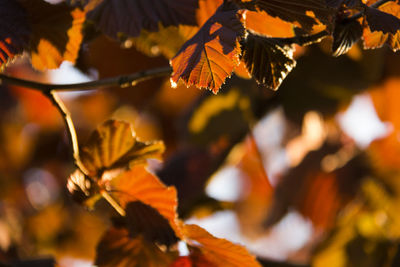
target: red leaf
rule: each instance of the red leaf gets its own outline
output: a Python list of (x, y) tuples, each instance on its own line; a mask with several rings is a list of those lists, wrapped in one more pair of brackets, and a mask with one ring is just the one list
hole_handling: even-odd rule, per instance
[(228, 3), (221, 6), (217, 11), (203, 26), (196, 35), (185, 44), (178, 53), (171, 61), (172, 66), (174, 71), (171, 78), (171, 82), (175, 84), (181, 79), (185, 82), (187, 86), (195, 85), (199, 88), (208, 88), (216, 94), (226, 78), (230, 76), (235, 67), (239, 64), (240, 46), (239, 41), (244, 33), (244, 28), (237, 16), (237, 10), (235, 6)]

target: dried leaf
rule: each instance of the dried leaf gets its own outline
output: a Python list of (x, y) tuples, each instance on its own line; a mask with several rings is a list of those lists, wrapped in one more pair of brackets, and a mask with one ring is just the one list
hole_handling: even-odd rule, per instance
[(216, 267), (235, 266), (240, 267), (245, 266), (250, 267), (255, 266), (260, 267), (261, 265), (256, 261), (255, 257), (250, 254), (245, 248), (239, 245), (231, 243), (231, 242), (225, 239), (216, 238), (200, 227), (196, 225), (184, 225), (184, 234), (189, 245), (199, 249), (206, 260), (213, 264)]
[(127, 230), (123, 228), (110, 228), (104, 235), (98, 245), (97, 249), (97, 253), (95, 261), (95, 265), (99, 267), (144, 267), (142, 266), (151, 267), (168, 267), (174, 260), (178, 256), (176, 252), (167, 251), (167, 252), (162, 251), (154, 244), (148, 242), (140, 236), (132, 238)]
[(235, 67), (239, 64), (240, 46), (238, 41), (244, 33), (244, 28), (237, 16), (237, 10), (234, 5), (229, 3), (222, 5), (212, 17), (208, 20), (194, 37), (184, 44), (176, 56), (170, 61), (174, 71), (171, 77), (171, 81), (174, 85), (181, 79), (185, 82), (187, 86), (194, 85), (199, 88), (208, 88), (216, 94), (226, 78), (230, 76)]
[(282, 45), (275, 39), (258, 36), (250, 33), (243, 42), (242, 48), (243, 52), (242, 58), (245, 63), (248, 70), (258, 83), (263, 85), (273, 90), (277, 90), (285, 77), (296, 66), (296, 62), (293, 58), (293, 49), (289, 46)]
[(149, 142), (142, 142), (136, 139), (134, 131), (129, 123), (121, 121), (109, 120), (99, 126), (97, 130), (93, 132), (86, 145), (81, 148), (80, 154), (80, 158), (84, 166), (87, 170), (90, 177), (100, 177), (102, 173), (106, 170), (123, 167), (129, 165), (130, 162), (142, 162), (149, 158), (159, 158), (165, 148), (163, 143), (159, 141)]

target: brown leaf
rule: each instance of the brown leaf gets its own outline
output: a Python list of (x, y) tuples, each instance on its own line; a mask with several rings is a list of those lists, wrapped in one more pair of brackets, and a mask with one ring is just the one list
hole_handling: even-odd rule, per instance
[(98, 245), (97, 249), (97, 253), (95, 261), (95, 265), (99, 267), (166, 267), (170, 265), (178, 255), (174, 252), (169, 251), (165, 252), (161, 251), (155, 244), (148, 242), (140, 236), (132, 238), (127, 230), (123, 228), (110, 228), (104, 235)]
[(109, 120), (99, 126), (97, 130), (93, 132), (86, 145), (81, 148), (80, 154), (80, 158), (84, 166), (87, 170), (90, 177), (100, 177), (102, 173), (106, 170), (123, 167), (128, 167), (130, 162), (142, 162), (149, 158), (159, 158), (165, 148), (163, 143), (159, 141), (149, 142), (142, 142), (137, 139), (134, 132), (129, 123), (121, 121)]
[(242, 48), (243, 52), (242, 59), (244, 61), (249, 72), (257, 82), (273, 90), (277, 90), (284, 79), (291, 70), (296, 66), (296, 62), (293, 58), (293, 47), (282, 45), (275, 39), (271, 38), (267, 38), (253, 34), (248, 34), (247, 38), (242, 43)]
[(184, 45), (175, 57), (170, 61), (173, 68), (173, 73), (171, 77), (171, 81), (174, 85), (181, 79), (185, 82), (187, 86), (194, 85), (199, 88), (206, 88), (211, 90), (216, 94), (226, 78), (230, 76), (235, 67), (239, 64), (240, 46), (238, 41), (244, 33), (244, 28), (237, 16), (237, 8), (232, 4), (223, 4), (212, 17), (208, 20), (194, 37), (184, 44)]
[(251, 267), (253, 266), (260, 267), (262, 266), (256, 261), (255, 257), (250, 254), (245, 248), (239, 245), (231, 243), (231, 242), (225, 239), (216, 238), (200, 227), (196, 225), (184, 225), (184, 234), (186, 238), (188, 244), (193, 247), (198, 248), (205, 259), (211, 263), (216, 267), (235, 266), (240, 267), (244, 266)]

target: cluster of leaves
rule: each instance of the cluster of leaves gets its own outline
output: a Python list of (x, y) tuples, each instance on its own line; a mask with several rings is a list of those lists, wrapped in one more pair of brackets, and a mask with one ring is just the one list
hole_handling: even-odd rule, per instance
[[(173, 69), (170, 83), (175, 84), (182, 79), (186, 85), (194, 85), (199, 88), (207, 88), (217, 93), (223, 83), (236, 70), (255, 79), (258, 83), (275, 90), (296, 64), (293, 56), (294, 44), (305, 45), (320, 41), (322, 37), (333, 36), (332, 53), (337, 56), (345, 53), (362, 37), (366, 48), (375, 48), (387, 43), (394, 51), (398, 49), (398, 32), (400, 20), (397, 16), (399, 8), (397, 1), (332, 1), (318, 0), (300, 1), (288, 0), (280, 1), (248, 0), (210, 1), (206, 0), (156, 1), (118, 1), (114, 0), (94, 1), (70, 1), (56, 5), (49, 4), (42, 0), (32, 1), (1, 1), (2, 12), (3, 12), (0, 35), (1, 47), (1, 65), (24, 51), (31, 53), (32, 63), (38, 69), (57, 68), (63, 60), (76, 61), (82, 38), (82, 27), (96, 29), (112, 38), (135, 44), (141, 49), (150, 53), (162, 52), (168, 57), (172, 57), (170, 62)], [(272, 28), (277, 27), (286, 38), (274, 36)]]

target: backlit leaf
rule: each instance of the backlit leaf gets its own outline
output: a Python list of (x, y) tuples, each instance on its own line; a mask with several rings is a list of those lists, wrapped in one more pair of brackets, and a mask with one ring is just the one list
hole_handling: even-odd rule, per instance
[(176, 252), (165, 252), (160, 250), (155, 244), (148, 242), (140, 236), (135, 237), (131, 237), (127, 229), (121, 228), (110, 228), (104, 235), (98, 245), (97, 249), (97, 253), (95, 261), (95, 265), (99, 267), (165, 267), (169, 266), (174, 260), (178, 256)]
[(181, 24), (188, 25), (196, 25), (196, 15), (195, 11), (198, 6), (198, 0), (103, 0), (101, 3), (88, 13), (88, 19), (94, 21), (97, 27), (102, 30), (105, 34), (114, 38), (118, 38), (120, 33), (124, 34), (130, 37), (138, 37), (142, 29), (150, 31), (158, 31), (159, 27), (159, 23), (165, 27), (173, 25), (177, 26)]
[(173, 68), (173, 73), (171, 77), (171, 82), (176, 84), (181, 78), (188, 86), (193, 85), (199, 88), (208, 88), (216, 94), (226, 78), (230, 76), (235, 67), (239, 64), (240, 46), (238, 41), (244, 33), (244, 28), (237, 16), (237, 8), (232, 4), (223, 4), (211, 18), (207, 21), (193, 38), (186, 42), (176, 56), (170, 61)]
[(239, 245), (233, 243), (225, 239), (217, 238), (212, 235), (202, 228), (196, 225), (184, 225), (184, 234), (186, 238), (186, 242), (191, 246), (199, 249), (206, 260), (207, 260), (211, 263), (216, 267), (222, 267), (226, 266), (239, 267), (245, 266), (250, 267), (259, 267), (261, 266), (253, 256), (243, 247)]
[[(261, 10), (265, 11), (270, 15), (274, 17), (278, 17), (283, 20), (294, 23), (300, 24), (303, 29), (307, 31), (311, 30), (313, 26), (319, 24), (318, 19), (323, 22), (328, 23), (331, 19), (331, 10), (327, 6), (324, 0), (255, 0), (255, 6)], [(310, 15), (309, 11), (312, 12), (314, 16)]]
[(42, 0), (22, 0), (21, 3), (27, 11), (28, 15), (28, 20), (32, 29), (32, 34), (28, 48), (31, 54), (32, 65), (37, 69), (41, 70), (58, 68), (61, 63), (65, 60), (74, 63), (78, 55), (83, 36), (82, 35), (82, 27), (85, 20), (85, 12), (77, 8), (68, 7), (64, 2), (56, 5), (50, 4)]
[(243, 52), (242, 58), (245, 63), (248, 70), (258, 83), (263, 85), (273, 90), (277, 90), (285, 77), (295, 67), (296, 62), (293, 58), (293, 49), (289, 46), (281, 45), (276, 39), (262, 37), (257, 35), (249, 34), (243, 42), (242, 48)]
[(177, 194), (175, 188), (166, 186), (154, 175), (147, 171), (144, 165), (136, 165), (130, 170), (122, 174), (111, 181), (110, 188), (111, 193), (119, 202), (122, 207), (125, 208), (129, 202), (136, 201), (140, 201), (158, 211), (161, 215), (167, 219), (178, 236), (180, 233), (177, 218), (176, 210), (178, 205), (177, 200)]
[(27, 15), (23, 7), (19, 5), (17, 1), (13, 0), (1, 0), (0, 3), (0, 67), (7, 63), (11, 59), (17, 54), (21, 54), (28, 44), (31, 33), (31, 29), (28, 23), (27, 19)]
[[(369, 49), (379, 48), (385, 44), (389, 45), (389, 46), (393, 51), (397, 51), (400, 47), (400, 32), (399, 27), (392, 27), (398, 24), (398, 19), (400, 16), (400, 5), (393, 1), (389, 1), (379, 7), (379, 10), (388, 14), (395, 16), (397, 18), (394, 25), (381, 25), (381, 23), (386, 23), (386, 20), (382, 21), (376, 20), (378, 19), (373, 20), (372, 26), (368, 27), (364, 27), (363, 38), (364, 44), (364, 48)], [(386, 33), (379, 30), (387, 30)], [(394, 20), (392, 17), (388, 20)], [(378, 31), (372, 31), (376, 29)]]
[(163, 143), (159, 141), (149, 142), (142, 142), (137, 139), (134, 132), (129, 123), (121, 121), (109, 120), (98, 127), (98, 128), (90, 137), (86, 145), (81, 148), (80, 154), (81, 160), (89, 175), (93, 177), (99, 177), (103, 171), (126, 166), (131, 162), (142, 162), (149, 158), (159, 158), (165, 149)]
[(394, 34), (400, 29), (400, 19), (395, 16), (388, 13), (383, 12), (378, 9), (367, 7), (365, 13), (368, 24), (369, 27), (372, 32), (377, 31)]
[(293, 24), (284, 21), (277, 17), (273, 17), (264, 12), (246, 11), (244, 18), (245, 24), (246, 29), (257, 34), (266, 36), (271, 37), (294, 37)]
[(150, 206), (145, 204), (140, 201), (134, 201), (128, 203), (125, 208), (126, 212), (125, 220), (127, 228), (129, 229), (131, 235), (135, 236), (142, 235), (144, 239), (150, 242), (163, 245), (170, 246), (176, 243), (178, 240), (173, 229), (171, 227), (167, 219), (166, 219), (155, 209)]

